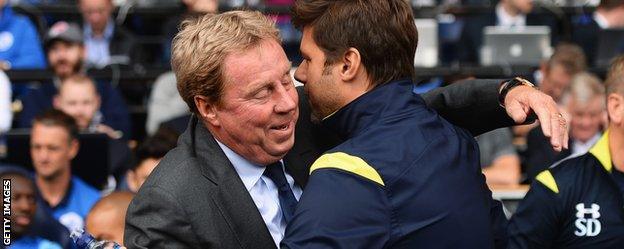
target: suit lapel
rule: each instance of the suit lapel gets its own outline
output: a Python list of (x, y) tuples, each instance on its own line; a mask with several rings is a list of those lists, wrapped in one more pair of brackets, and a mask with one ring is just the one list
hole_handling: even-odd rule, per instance
[(242, 248), (276, 248), (273, 240), (254, 202), (234, 168), (212, 136), (194, 115), (191, 119), (190, 124), (189, 130), (194, 130), (193, 142), (202, 175), (217, 185), (217, 191), (211, 194), (211, 198), (227, 222), (231, 230)]

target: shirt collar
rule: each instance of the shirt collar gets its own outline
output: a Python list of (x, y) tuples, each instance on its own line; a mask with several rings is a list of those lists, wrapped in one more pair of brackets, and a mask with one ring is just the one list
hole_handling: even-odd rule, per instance
[(594, 20), (598, 25), (601, 29), (607, 29), (609, 28), (609, 24), (607, 20), (604, 16), (597, 12), (594, 12), (593, 17)]
[(605, 169), (610, 173), (613, 167), (613, 166), (609, 149), (609, 132), (607, 129), (597, 143), (590, 149), (590, 153), (596, 157), (600, 162)]
[[(109, 40), (113, 37), (114, 27), (113, 20), (109, 18), (106, 25), (104, 32), (104, 38), (105, 40)], [(89, 23), (85, 23), (84, 28), (84, 32), (83, 32), (85, 39), (94, 39), (93, 35), (93, 31), (91, 26)]]
[(259, 181), (264, 172), (265, 167), (252, 163), (238, 154), (222, 143), (216, 139), (215, 139), (227, 157), (234, 167), (237, 173), (241, 179), (247, 190), (250, 191), (253, 186)]
[(525, 26), (526, 24), (526, 15), (522, 14), (516, 15), (518, 16), (512, 16), (510, 15), (506, 12), (501, 4), (498, 4), (495, 11), (497, 16), (499, 26)]
[(601, 133), (599, 132), (585, 142), (580, 141), (575, 139), (573, 144), (572, 153), (573, 154), (583, 154), (587, 152), (601, 137)]

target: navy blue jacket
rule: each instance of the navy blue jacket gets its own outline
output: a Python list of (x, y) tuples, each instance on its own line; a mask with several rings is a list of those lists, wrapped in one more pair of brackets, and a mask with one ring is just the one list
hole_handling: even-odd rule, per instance
[[(130, 137), (131, 128), (130, 117), (125, 102), (122, 98), (120, 93), (107, 82), (96, 81), (96, 86), (101, 99), (101, 103), (100, 110), (103, 116), (103, 123), (116, 130), (122, 131), (125, 139)], [(41, 84), (39, 87), (30, 89), (21, 97), (23, 108), (19, 115), (19, 128), (31, 128), (33, 120), (35, 116), (49, 109), (53, 108), (53, 98), (58, 92), (58, 90), (52, 81)]]
[(491, 194), (486, 186), (479, 163), (479, 152), (476, 142), (469, 133), (450, 124), (426, 106), (421, 97), (412, 92), (413, 82), (406, 80), (389, 83), (376, 88), (363, 95), (324, 120), (323, 124), (335, 130), (347, 140), (324, 154), (310, 167), (311, 174), (292, 221), (287, 228), (281, 248), (477, 248), (481, 249), (494, 248), (494, 227), (490, 216)]
[(613, 168), (608, 141), (608, 131), (585, 155), (567, 159), (552, 167), (538, 174), (529, 191), (520, 204), (509, 225), (509, 249), (524, 248), (562, 248), (571, 249), (575, 248), (616, 249), (624, 248), (624, 198), (623, 194), (624, 184), (624, 174)]

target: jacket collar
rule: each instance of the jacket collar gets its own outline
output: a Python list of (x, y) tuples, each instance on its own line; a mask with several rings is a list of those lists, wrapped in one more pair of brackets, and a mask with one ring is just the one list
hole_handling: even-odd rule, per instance
[(602, 166), (609, 172), (611, 172), (613, 167), (612, 161), (609, 149), (609, 131), (607, 130), (598, 141), (590, 150), (590, 153), (599, 160)]
[(197, 165), (203, 176), (216, 185), (215, 189), (210, 195), (214, 204), (226, 220), (242, 248), (275, 248), (275, 244), (254, 202), (234, 168), (214, 138), (197, 117), (193, 114), (189, 122), (187, 129), (180, 137), (178, 145), (183, 148), (189, 153), (189, 157), (196, 159), (195, 165)]
[(424, 104), (423, 100), (415, 97), (412, 91), (414, 85), (411, 80), (404, 79), (404, 80), (393, 81), (377, 87), (360, 96), (323, 120), (323, 125), (338, 132), (343, 139), (347, 139), (358, 134), (387, 114), (393, 114), (401, 110), (405, 110), (406, 106), (415, 101), (419, 101)]

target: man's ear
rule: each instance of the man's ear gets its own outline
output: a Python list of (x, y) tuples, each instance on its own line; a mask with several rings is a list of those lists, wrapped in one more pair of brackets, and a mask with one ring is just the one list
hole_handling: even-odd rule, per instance
[(339, 74), (342, 80), (346, 82), (353, 81), (356, 77), (362, 65), (362, 60), (360, 52), (355, 48), (351, 47), (346, 50), (343, 55), (341, 61), (341, 66)]
[(607, 100), (607, 110), (609, 118), (609, 121), (614, 123), (615, 124), (622, 125), (624, 121), (624, 96), (621, 95), (616, 93), (612, 93), (608, 95)]
[(214, 126), (220, 126), (220, 124), (217, 113), (217, 106), (209, 101), (207, 97), (199, 95), (196, 95), (194, 98), (195, 105), (197, 110), (198, 110), (198, 114), (202, 120), (203, 120)]

